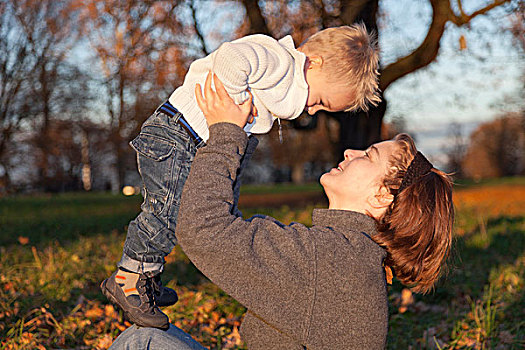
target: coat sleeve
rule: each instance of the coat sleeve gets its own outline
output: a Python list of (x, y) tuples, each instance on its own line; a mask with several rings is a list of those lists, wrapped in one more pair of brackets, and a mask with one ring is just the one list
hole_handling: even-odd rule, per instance
[(293, 59), (288, 52), (279, 42), (272, 38), (260, 34), (250, 36), (231, 42), (224, 43), (214, 52), (213, 65), (213, 71), (223, 83), (226, 89), (235, 102), (240, 104), (248, 98), (246, 91), (248, 87), (261, 90), (265, 90), (273, 88), (278, 84), (290, 84), (293, 79), (293, 74), (290, 74), (290, 70), (294, 67)]
[[(300, 224), (285, 225), (270, 217), (258, 216), (245, 220), (241, 217), (235, 215), (233, 187), (238, 174), (240, 163), (246, 149), (247, 137), (242, 129), (230, 123), (221, 123), (210, 126), (210, 137), (206, 146), (198, 150), (183, 192), (177, 227), (177, 237), (182, 248), (191, 261), (213, 282), (245, 306), (271, 322), (287, 322), (286, 320), (297, 320), (297, 314), (304, 315), (308, 314), (308, 300), (313, 300), (313, 290), (304, 287), (314, 285), (315, 272), (315, 248), (308, 228)], [(288, 325), (291, 329), (301, 329), (301, 325)], [(287, 325), (279, 324), (280, 329), (288, 329)]]

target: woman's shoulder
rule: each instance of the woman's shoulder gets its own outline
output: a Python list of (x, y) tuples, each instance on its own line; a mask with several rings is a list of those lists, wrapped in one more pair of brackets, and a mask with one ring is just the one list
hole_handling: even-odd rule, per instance
[(329, 251), (335, 249), (344, 257), (343, 250), (349, 259), (361, 258), (363, 260), (372, 260), (377, 261), (386, 258), (386, 251), (375, 242), (371, 237), (377, 234), (377, 225), (374, 219), (364, 214), (356, 212), (344, 210), (316, 209), (312, 216), (313, 228), (318, 232), (315, 234), (317, 249)]

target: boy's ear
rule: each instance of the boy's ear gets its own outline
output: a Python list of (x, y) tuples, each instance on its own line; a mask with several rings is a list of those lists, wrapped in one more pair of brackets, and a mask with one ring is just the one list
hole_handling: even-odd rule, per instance
[(307, 59), (308, 69), (319, 68), (321, 67), (323, 63), (323, 59), (321, 56), (317, 55), (311, 55), (307, 57)]
[(390, 206), (394, 199), (394, 196), (390, 193), (388, 191), (385, 186), (381, 186), (378, 192), (374, 195), (369, 196), (368, 199), (368, 203), (372, 208), (377, 209), (381, 209), (385, 208), (385, 209)]

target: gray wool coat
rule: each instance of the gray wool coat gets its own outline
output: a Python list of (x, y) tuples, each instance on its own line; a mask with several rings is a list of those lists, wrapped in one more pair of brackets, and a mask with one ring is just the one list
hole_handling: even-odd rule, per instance
[(296, 222), (286, 226), (272, 217), (260, 216), (244, 219), (236, 208), (241, 164), (245, 164), (257, 144), (254, 137), (248, 138), (242, 129), (231, 123), (221, 123), (210, 126), (210, 137), (206, 145), (197, 152), (183, 192), (176, 235), (183, 250), (195, 265), (211, 280), (248, 309), (241, 326), (241, 335), (249, 349), (284, 349), (289, 350), (320, 349), (385, 349), (388, 320), (387, 291), (384, 271), (382, 264), (387, 252), (369, 237), (377, 233), (375, 221), (366, 215), (350, 211), (322, 209), (314, 209), (311, 228)]

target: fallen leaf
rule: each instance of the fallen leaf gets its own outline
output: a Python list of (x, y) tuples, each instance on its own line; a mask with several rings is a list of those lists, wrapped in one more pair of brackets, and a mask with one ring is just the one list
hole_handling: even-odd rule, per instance
[(499, 337), (503, 343), (510, 344), (512, 344), (514, 341), (514, 336), (508, 331), (504, 331), (506, 330), (499, 332)]
[(104, 314), (108, 317), (116, 318), (118, 315), (113, 305), (109, 304), (105, 306), (104, 310)]
[(104, 310), (103, 310), (97, 306), (92, 307), (94, 308), (89, 309), (85, 312), (85, 316), (89, 318), (97, 318), (101, 317), (104, 313)]
[(108, 349), (111, 345), (113, 342), (113, 338), (108, 334), (105, 335), (105, 336), (98, 340), (97, 344), (96, 345), (96, 349)]

